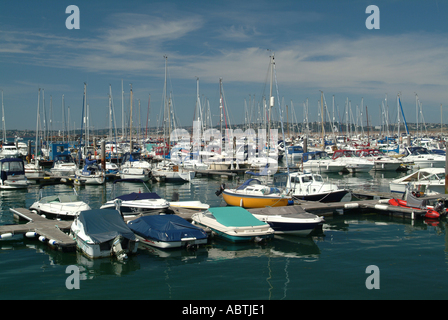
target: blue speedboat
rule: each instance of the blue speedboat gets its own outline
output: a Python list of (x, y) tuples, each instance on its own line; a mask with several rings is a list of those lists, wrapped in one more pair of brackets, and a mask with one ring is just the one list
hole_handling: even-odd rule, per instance
[(141, 244), (164, 249), (173, 248), (178, 248), (182, 247), (189, 248), (207, 243), (207, 233), (202, 229), (193, 225), (181, 217), (174, 215), (151, 215), (149, 216), (144, 216), (128, 222), (129, 228), (135, 233)]

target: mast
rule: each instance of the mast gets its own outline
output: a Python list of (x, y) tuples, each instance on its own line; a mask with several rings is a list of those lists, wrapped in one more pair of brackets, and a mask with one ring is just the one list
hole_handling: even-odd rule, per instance
[[(37, 163), (38, 147), (39, 128), (40, 104), (40, 93), (41, 89), (39, 87), (38, 96), (38, 103), (37, 112), (36, 131), (36, 135), (35, 150), (34, 155), (35, 153), (35, 163)], [(2, 92), (2, 106), (3, 104), (3, 90)]]
[(2, 93), (2, 118), (3, 134), (3, 143), (6, 143), (6, 135), (5, 120), (4, 111), (3, 94), (3, 90), (1, 91)]
[(267, 135), (268, 135), (267, 139), (268, 155), (268, 159), (269, 157), (270, 146), (271, 140), (270, 142), (271, 120), (271, 115), (272, 109), (274, 106), (274, 97), (272, 93), (273, 81), (273, 74), (274, 58), (274, 54), (271, 55), (270, 70), (271, 74), (270, 79), (270, 89), (269, 104), (269, 108), (268, 113), (269, 111), (268, 122), (268, 130)]
[(64, 93), (62, 96), (61, 106), (62, 104), (62, 118), (63, 116), (62, 120), (63, 128), (62, 133), (63, 143), (65, 143), (65, 126), (66, 128), (65, 121), (65, 110)]
[(130, 151), (131, 153), (133, 150), (132, 133), (132, 120), (133, 102), (133, 97), (132, 84), (130, 84), (130, 148), (131, 146)]
[(122, 110), (122, 139), (124, 139), (125, 135), (125, 122), (124, 105), (124, 95), (123, 84), (123, 80), (122, 78), (121, 85), (121, 90), (122, 96), (121, 94)]
[(321, 91), (321, 112), (322, 130), (322, 149), (324, 152), (325, 148), (325, 142), (324, 138), (325, 134), (324, 127), (324, 115), (323, 98), (323, 91)]
[(149, 120), (150, 108), (150, 95), (149, 93), (148, 102), (147, 117), (146, 127), (145, 136), (145, 140), (147, 139), (147, 135), (149, 123), (150, 119)]

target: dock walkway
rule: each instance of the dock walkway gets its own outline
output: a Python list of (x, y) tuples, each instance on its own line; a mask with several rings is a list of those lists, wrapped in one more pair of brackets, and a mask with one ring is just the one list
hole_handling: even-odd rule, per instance
[(64, 232), (69, 230), (72, 223), (72, 221), (62, 221), (46, 219), (36, 213), (24, 208), (10, 208), (10, 210), (16, 217), (29, 221), (25, 224), (5, 225), (0, 226), (0, 234), (3, 239), (7, 235), (18, 235), (16, 234), (29, 235), (35, 233), (35, 237), (39, 237), (39, 240), (63, 252), (67, 252), (76, 250), (76, 243), (69, 235)]

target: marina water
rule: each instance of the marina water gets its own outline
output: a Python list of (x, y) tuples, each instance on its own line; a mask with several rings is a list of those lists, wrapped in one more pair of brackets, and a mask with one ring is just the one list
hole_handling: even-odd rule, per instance
[[(233, 244), (217, 239), (211, 239), (207, 246), (196, 251), (177, 250), (171, 251), (139, 250), (139, 254), (122, 263), (110, 258), (91, 260), (77, 252), (61, 253), (36, 240), (25, 239), (0, 242), (0, 299), (150, 299), (196, 300), (203, 299), (252, 300), (342, 299), (445, 299), (444, 295), (448, 286), (448, 270), (446, 224), (444, 220), (434, 225), (419, 221), (413, 221), (376, 214), (343, 213), (327, 217), (322, 232), (311, 237), (281, 236), (265, 244)], [(223, 182), (229, 185), (241, 183), (245, 178), (241, 176), (239, 181), (205, 177), (197, 177), (190, 183), (155, 183), (149, 184), (152, 191), (169, 200), (174, 192), (179, 193), (179, 200), (199, 200), (212, 206), (224, 205), (222, 198), (216, 196), (215, 192)], [(388, 181), (404, 174), (396, 172), (384, 174), (371, 172), (363, 174), (336, 174), (327, 177), (343, 183), (351, 188), (388, 192)], [(2, 191), (0, 198), (1, 203), (0, 224), (15, 223), (10, 207), (28, 207), (38, 198), (39, 189), (37, 185), (24, 190)], [(97, 208), (109, 198), (112, 185), (111, 181), (102, 186), (85, 186), (76, 188), (80, 198), (88, 203), (93, 208)], [(80, 288), (69, 290), (66, 286), (67, 276), (66, 267), (76, 265), (80, 271)], [(379, 267), (379, 289), (368, 289), (365, 282), (371, 274), (365, 270), (371, 265)], [(73, 193), (71, 186), (57, 185), (43, 188), (44, 194)], [(139, 185), (129, 184), (123, 186), (122, 193), (138, 191)]]

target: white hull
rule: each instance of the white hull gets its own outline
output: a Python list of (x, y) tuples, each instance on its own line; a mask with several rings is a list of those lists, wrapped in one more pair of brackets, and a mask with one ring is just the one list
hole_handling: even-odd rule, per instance
[(16, 180), (12, 180), (11, 177), (7, 180), (3, 181), (4, 180), (0, 180), (0, 189), (23, 189), (28, 187), (28, 183), (25, 176), (17, 176)]
[(390, 192), (404, 193), (408, 185), (413, 189), (427, 193), (430, 192), (442, 193), (443, 195), (445, 192), (445, 168), (425, 168), (414, 172), (404, 177), (397, 179), (392, 180), (390, 183)]
[(77, 171), (75, 175), (75, 178), (80, 180), (84, 180), (86, 185), (100, 185), (105, 183), (105, 177), (104, 173), (99, 174), (95, 175), (84, 175), (79, 171)]
[(310, 170), (314, 172), (325, 173), (335, 172), (339, 172), (345, 169), (345, 165), (332, 163), (328, 162), (320, 162), (311, 160), (307, 162), (303, 163), (303, 170)]
[[(71, 232), (71, 235), (74, 239), (76, 243), (77, 247), (83, 254), (92, 259), (109, 257), (114, 256), (110, 248), (112, 244), (113, 240), (111, 240), (106, 244), (99, 244), (89, 243), (90, 241), (89, 239), (85, 239), (81, 238), (78, 234)], [(138, 242), (135, 242), (132, 246), (131, 250), (125, 250), (126, 254), (136, 254), (138, 247)], [(102, 250), (102, 248), (107, 248), (106, 250)]]
[(139, 241), (141, 245), (163, 249), (179, 248), (184, 247), (188, 245), (199, 245), (206, 244), (208, 240), (204, 239), (186, 238), (181, 241), (158, 241), (144, 238), (138, 235), (136, 235), (136, 236)]

